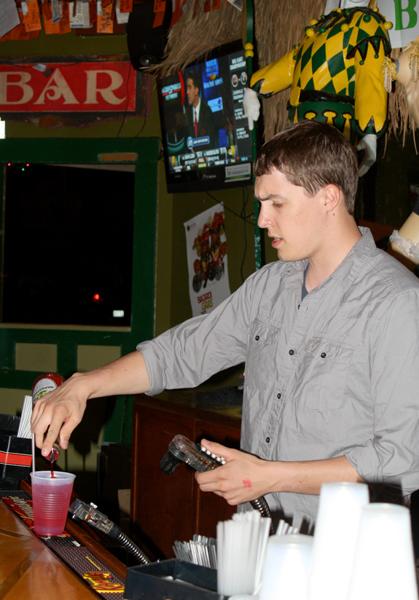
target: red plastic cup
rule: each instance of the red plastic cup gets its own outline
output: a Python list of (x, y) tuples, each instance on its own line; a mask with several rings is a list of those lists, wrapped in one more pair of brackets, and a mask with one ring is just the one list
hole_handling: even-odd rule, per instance
[(35, 533), (41, 536), (55, 536), (63, 533), (65, 527), (75, 475), (71, 473), (56, 471), (53, 478), (50, 471), (37, 471), (31, 473), (34, 528)]

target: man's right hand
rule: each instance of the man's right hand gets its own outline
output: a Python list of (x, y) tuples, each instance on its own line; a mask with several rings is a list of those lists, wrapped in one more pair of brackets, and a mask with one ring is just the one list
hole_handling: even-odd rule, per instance
[(96, 398), (125, 394), (136, 394), (148, 391), (150, 387), (150, 383), (142, 352), (134, 351), (106, 365), (86, 373), (76, 373), (51, 393), (44, 396), (35, 403), (32, 419), (32, 431), (35, 436), (36, 445), (40, 448), (43, 456), (48, 456), (56, 439), (62, 449), (67, 449), (71, 433), (80, 422), (85, 411), (87, 399)]
[(41, 453), (45, 458), (49, 455), (54, 443), (58, 440), (61, 449), (67, 449), (71, 433), (80, 422), (84, 413), (88, 396), (85, 383), (85, 375), (76, 373), (52, 392), (44, 396), (35, 403), (32, 418), (32, 431), (35, 437), (36, 446), (41, 449)]

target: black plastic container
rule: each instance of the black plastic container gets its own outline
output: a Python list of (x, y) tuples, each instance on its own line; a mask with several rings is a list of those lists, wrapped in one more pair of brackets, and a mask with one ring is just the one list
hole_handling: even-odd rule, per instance
[(217, 594), (217, 570), (174, 559), (170, 559), (144, 566), (129, 567), (127, 576), (124, 598), (128, 600), (173, 600), (223, 600), (228, 597)]

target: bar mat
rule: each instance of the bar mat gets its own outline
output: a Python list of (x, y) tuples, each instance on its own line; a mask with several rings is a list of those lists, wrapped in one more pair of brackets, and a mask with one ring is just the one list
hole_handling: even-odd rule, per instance
[[(106, 565), (96, 557), (85, 547), (65, 531), (61, 536), (43, 537), (38, 537), (49, 548), (69, 567), (83, 579), (86, 584), (100, 596), (107, 600), (122, 600), (124, 592), (124, 582)], [(3, 496), (2, 500), (25, 524), (28, 528), (33, 529), (32, 501), (25, 493), (25, 497), (17, 493), (12, 496)]]

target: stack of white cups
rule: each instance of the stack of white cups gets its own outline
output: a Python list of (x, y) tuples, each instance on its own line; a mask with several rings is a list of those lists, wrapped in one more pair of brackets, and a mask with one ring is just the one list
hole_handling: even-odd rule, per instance
[(309, 593), (309, 600), (346, 600), (353, 565), (361, 515), (361, 509), (369, 503), (369, 492), (366, 484), (349, 483), (343, 482), (322, 484), (313, 545), (313, 552), (312, 569)]
[(302, 535), (272, 536), (269, 540), (262, 575), (262, 584), (258, 600), (368, 600), (376, 598), (380, 600), (418, 600), (415, 566), (409, 511), (406, 507), (381, 503), (370, 503), (367, 484), (338, 482), (322, 484), (318, 514), (314, 538)]
[(413, 546), (411, 532), (410, 516), (408, 508), (392, 504), (378, 503), (373, 503), (362, 510), (361, 521), (352, 574), (347, 600), (370, 600), (375, 597), (381, 600), (393, 600), (397, 598), (405, 600), (417, 600), (418, 598)]
[(288, 535), (276, 535), (269, 537), (262, 577), (262, 581), (259, 600), (307, 600), (313, 541), (311, 536), (299, 534), (292, 534)]

